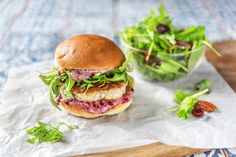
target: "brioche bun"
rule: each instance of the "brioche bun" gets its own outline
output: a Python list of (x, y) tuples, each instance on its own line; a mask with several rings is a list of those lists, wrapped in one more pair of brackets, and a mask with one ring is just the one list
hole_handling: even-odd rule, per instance
[(119, 66), (125, 61), (125, 57), (123, 53), (119, 47), (117, 47), (115, 43), (108, 39), (104, 37), (96, 35), (90, 34), (84, 34), (80, 35), (77, 35), (73, 37), (68, 39), (57, 46), (55, 53), (55, 60), (59, 67), (60, 68), (64, 69), (91, 70), (110, 70), (115, 68)]
[(131, 104), (132, 100), (132, 98), (129, 102), (117, 105), (117, 106), (111, 109), (107, 112), (102, 114), (94, 114), (86, 112), (85, 110), (78, 107), (76, 107), (70, 106), (64, 103), (61, 104), (64, 109), (70, 114), (76, 116), (86, 118), (96, 118), (101, 116), (110, 115), (114, 115), (119, 113), (123, 111), (129, 107)]

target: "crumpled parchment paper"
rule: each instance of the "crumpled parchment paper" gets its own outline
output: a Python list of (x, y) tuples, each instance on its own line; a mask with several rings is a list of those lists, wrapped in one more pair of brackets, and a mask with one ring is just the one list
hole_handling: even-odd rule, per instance
[[(44, 71), (50, 68), (54, 64), (50, 61), (43, 62), (9, 70), (8, 79), (5, 85), (2, 103), (0, 106), (0, 156), (10, 157), (19, 156), (67, 156), (112, 150), (142, 145), (159, 141), (167, 144), (189, 146), (187, 147), (204, 148), (236, 147), (236, 97), (234, 92), (229, 86), (210, 64), (205, 59), (202, 63), (194, 72), (183, 78), (169, 83), (148, 82), (140, 78), (139, 74), (135, 73), (132, 74), (136, 79), (135, 93), (132, 106), (122, 113), (118, 115), (93, 119), (92, 120), (79, 118), (70, 115), (63, 111), (61, 112), (57, 110), (50, 104), (48, 94), (48, 89), (41, 81), (38, 77), (38, 71)], [(203, 118), (197, 118), (193, 117), (187, 120), (182, 120), (176, 117), (174, 113), (167, 111), (176, 105), (173, 101), (174, 94), (174, 90), (179, 89), (190, 90), (194, 83), (205, 78), (209, 79), (215, 83), (211, 94), (201, 97), (201, 99), (209, 101), (217, 105), (219, 110), (215, 113), (208, 114)], [(77, 125), (81, 128), (70, 132), (65, 129), (65, 135), (62, 142), (54, 143), (56, 144), (46, 143), (32, 145), (26, 142), (27, 139), (26, 130), (31, 127), (36, 125), (38, 120), (54, 124), (59, 121)]]

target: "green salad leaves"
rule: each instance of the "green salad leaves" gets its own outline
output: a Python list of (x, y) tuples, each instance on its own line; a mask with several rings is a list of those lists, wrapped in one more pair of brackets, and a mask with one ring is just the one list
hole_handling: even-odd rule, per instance
[[(175, 108), (171, 110), (176, 112), (176, 116), (182, 119), (188, 119), (188, 118), (191, 113), (193, 114), (193, 109), (195, 105), (199, 102), (198, 98), (201, 96), (206, 95), (204, 94), (209, 94), (210, 90), (210, 89), (214, 84), (213, 82), (206, 79), (201, 79), (203, 80), (198, 81), (194, 86), (195, 93), (186, 93), (182, 90), (176, 90), (175, 92), (175, 96), (174, 101), (179, 105)], [(203, 101), (201, 102), (205, 102), (207, 101)], [(209, 111), (208, 109), (207, 111)]]
[(89, 88), (93, 86), (93, 84), (99, 83), (100, 85), (98, 86), (102, 87), (105, 84), (111, 82), (116, 82), (121, 81), (128, 82), (130, 86), (132, 86), (132, 82), (131, 77), (127, 74), (127, 70), (126, 68), (128, 64), (129, 61), (125, 61), (122, 66), (119, 67), (105, 73), (98, 73), (94, 75), (88, 79), (86, 79), (80, 82), (76, 82), (78, 83), (76, 85), (87, 90)]
[(210, 92), (210, 88), (215, 85), (214, 84), (214, 83), (206, 79), (203, 79), (199, 81), (194, 85), (194, 90), (199, 91), (206, 90), (204, 89), (209, 89), (209, 93)]
[(34, 144), (38, 142), (46, 142), (55, 143), (61, 140), (64, 134), (60, 131), (59, 130), (60, 126), (64, 125), (68, 127), (68, 128), (72, 130), (73, 129), (77, 129), (78, 127), (74, 125), (68, 125), (62, 122), (59, 122), (55, 125), (57, 126), (52, 126), (43, 122), (39, 121), (38, 124), (38, 126), (35, 126), (27, 130), (27, 134), (31, 135), (33, 137), (27, 140), (27, 142), (31, 144)]
[(153, 9), (150, 10), (151, 16), (146, 17), (135, 25), (130, 27), (126, 27), (123, 31), (119, 32), (118, 34), (126, 47), (127, 47), (129, 52), (133, 54), (135, 63), (137, 67), (147, 78), (152, 79), (156, 79), (162, 81), (167, 81), (175, 79), (185, 75), (191, 70), (193, 69), (201, 57), (204, 53), (204, 49), (206, 45), (210, 47), (215, 52), (218, 54), (215, 50), (207, 41), (207, 39), (204, 26), (192, 26), (184, 29), (180, 27), (172, 25), (172, 20), (164, 9), (164, 5), (162, 4), (159, 9), (159, 15), (155, 13)]
[(198, 102), (198, 98), (203, 95), (207, 93), (208, 91), (208, 89), (205, 89), (205, 90), (192, 94), (182, 92), (184, 91), (178, 90), (176, 91), (175, 96), (175, 102), (179, 104), (175, 109), (176, 113), (176, 117), (177, 116), (182, 119), (187, 119), (192, 112), (194, 105)]
[(66, 69), (62, 70), (58, 70), (58, 69), (54, 67), (51, 71), (42, 73), (39, 76), (42, 81), (47, 85), (49, 86), (50, 90), (49, 94), (50, 96), (50, 100), (53, 106), (57, 108), (58, 110), (62, 110), (58, 107), (56, 100), (55, 102), (55, 97), (60, 93), (64, 98), (69, 99), (73, 99), (73, 97), (72, 88), (75, 86), (84, 89), (84, 92), (88, 91), (87, 90), (95, 85), (101, 87), (108, 83), (116, 82), (121, 81), (127, 82), (130, 87), (132, 87), (133, 80), (132, 79), (127, 72), (131, 69), (128, 69), (128, 64), (130, 61), (132, 56), (128, 56), (127, 60), (119, 67), (104, 73), (97, 73), (86, 79), (81, 79), (77, 81), (73, 80), (72, 78), (71, 71)]

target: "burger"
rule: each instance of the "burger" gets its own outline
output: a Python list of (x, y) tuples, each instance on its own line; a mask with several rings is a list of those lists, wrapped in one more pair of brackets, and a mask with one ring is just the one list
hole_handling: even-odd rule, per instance
[(58, 66), (53, 68), (51, 71), (40, 73), (40, 78), (49, 88), (50, 100), (53, 106), (60, 110), (63, 108), (69, 113), (76, 116), (87, 118), (94, 118), (106, 115), (112, 115), (117, 114), (125, 110), (131, 105), (133, 92), (133, 81), (132, 77), (128, 75), (129, 67), (129, 59), (126, 60), (125, 56), (119, 47), (117, 47), (115, 43), (105, 37), (89, 34), (84, 34), (75, 36), (63, 42), (57, 46), (55, 53), (55, 61)]

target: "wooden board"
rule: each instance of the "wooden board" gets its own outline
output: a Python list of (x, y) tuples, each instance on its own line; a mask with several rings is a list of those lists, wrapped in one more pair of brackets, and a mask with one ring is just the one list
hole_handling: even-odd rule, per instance
[[(196, 149), (180, 146), (174, 146), (163, 144), (158, 142), (158, 143), (151, 144), (143, 146), (136, 147), (118, 150), (102, 153), (98, 153), (85, 155), (81, 155), (81, 156), (86, 157), (138, 157), (177, 157), (184, 156), (199, 152), (208, 151), (205, 149)], [(222, 57), (218, 57), (208, 49), (207, 50), (206, 56), (209, 62), (211, 62), (216, 68), (218, 72), (219, 72), (235, 91), (236, 91), (236, 41), (224, 41), (226, 42), (213, 43), (214, 47), (222, 54)]]

